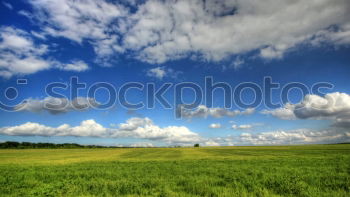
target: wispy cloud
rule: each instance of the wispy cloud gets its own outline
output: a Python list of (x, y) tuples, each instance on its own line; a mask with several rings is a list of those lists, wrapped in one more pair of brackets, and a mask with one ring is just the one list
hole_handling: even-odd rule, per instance
[(181, 118), (206, 118), (210, 116), (211, 117), (217, 118), (228, 117), (233, 117), (239, 115), (249, 115), (254, 113), (256, 109), (250, 108), (249, 108), (243, 111), (235, 110), (230, 110), (222, 108), (209, 108), (204, 105), (199, 106), (195, 109), (191, 110), (183, 108), (180, 104), (177, 108)]
[(6, 7), (11, 10), (13, 10), (13, 6), (9, 3), (5, 1), (2, 1), (2, 4)]

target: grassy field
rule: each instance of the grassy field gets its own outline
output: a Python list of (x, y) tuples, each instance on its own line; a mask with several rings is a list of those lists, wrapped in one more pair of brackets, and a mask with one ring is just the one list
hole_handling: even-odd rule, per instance
[(0, 196), (318, 196), (350, 196), (350, 145), (311, 145), (307, 146), (240, 147), (184, 148), (141, 148), (119, 149), (40, 149), (18, 150), (0, 150)]

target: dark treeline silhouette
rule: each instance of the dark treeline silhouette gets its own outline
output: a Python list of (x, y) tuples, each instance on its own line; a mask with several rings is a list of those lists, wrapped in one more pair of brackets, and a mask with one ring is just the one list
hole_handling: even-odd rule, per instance
[(8, 142), (4, 142), (0, 143), (0, 149), (24, 149), (43, 148), (50, 148), (54, 149), (59, 148), (115, 148), (113, 147), (104, 146), (88, 145), (83, 145), (72, 143), (57, 144), (51, 143), (40, 143), (22, 142), (18, 142), (6, 141)]

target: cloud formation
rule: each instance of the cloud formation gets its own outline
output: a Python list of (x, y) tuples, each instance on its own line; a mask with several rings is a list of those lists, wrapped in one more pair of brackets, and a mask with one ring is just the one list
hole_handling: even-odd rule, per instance
[(25, 100), (20, 104), (14, 107), (15, 112), (16, 111), (25, 111), (38, 113), (46, 111), (50, 113), (51, 114), (57, 114), (66, 113), (72, 111), (80, 111), (89, 109), (94, 107), (98, 107), (99, 103), (94, 99), (93, 98), (77, 97), (72, 100), (68, 100), (67, 98), (65, 98), (45, 97), (47, 98), (41, 99), (43, 100), (37, 99), (27, 99)]
[[(282, 130), (257, 133), (243, 133), (238, 136), (233, 136), (206, 138), (194, 132), (183, 126), (175, 126), (161, 127), (154, 124), (152, 120), (147, 118), (130, 118), (125, 123), (121, 123), (115, 128), (106, 128), (92, 119), (83, 121), (77, 126), (73, 127), (67, 124), (63, 124), (57, 127), (52, 127), (30, 122), (18, 126), (4, 127), (0, 128), (0, 135), (23, 136), (65, 136), (88, 137), (115, 138), (115, 139), (130, 138), (149, 140), (156, 142), (162, 142), (171, 145), (178, 145), (191, 146), (195, 143), (199, 143), (204, 146), (221, 146), (244, 145), (266, 145), (289, 144), (300, 144), (331, 143), (350, 142), (350, 132), (343, 130), (333, 130), (335, 129), (317, 131), (306, 129), (291, 130), (287, 131)], [(133, 146), (154, 146), (151, 143), (141, 144), (138, 143)]]
[(152, 120), (146, 117), (147, 118), (130, 118), (124, 123), (119, 124), (117, 128), (106, 128), (99, 124), (93, 120), (88, 120), (82, 121), (80, 125), (73, 127), (67, 124), (64, 124), (57, 127), (52, 127), (30, 122), (17, 126), (0, 128), (0, 134), (22, 136), (67, 136), (90, 137), (119, 138), (136, 138), (161, 141), (172, 144), (200, 142), (201, 138), (198, 134), (191, 131), (186, 127), (182, 126), (176, 126), (160, 127), (154, 124)]
[[(3, 26), (0, 30), (0, 76), (8, 78), (14, 75), (26, 75), (53, 68), (69, 71), (84, 71), (89, 68), (86, 63), (76, 60), (69, 63), (60, 63), (52, 57), (48, 59), (44, 58), (49, 52), (50, 45), (37, 43), (51, 37), (62, 37), (80, 44), (84, 42), (91, 45), (96, 55), (96, 62), (104, 66), (111, 66), (114, 59), (127, 53), (129, 57), (150, 63), (162, 63), (173, 60), (187, 58), (209, 61), (221, 61), (236, 56), (231, 66), (236, 69), (242, 66), (245, 61), (239, 55), (254, 51), (255, 55), (265, 59), (282, 58), (288, 51), (292, 51), (302, 44), (317, 47), (327, 44), (337, 46), (350, 44), (350, 4), (348, 0), (292, 1), (284, 0), (277, 2), (258, 2), (254, 0), (193, 1), (181, 0), (177, 1), (169, 0), (150, 0), (143, 2), (132, 2), (117, 3), (103, 0), (99, 1), (89, 0), (76, 1), (68, 0), (29, 0), (33, 12), (22, 9), (19, 13), (29, 18), (41, 30), (28, 32), (16, 28)], [(150, 69), (148, 75), (161, 79), (170, 72), (161, 67)]]
[(45, 44), (39, 44), (34, 41), (31, 34), (23, 30), (11, 27), (0, 27), (0, 77), (9, 78), (14, 75), (21, 75), (32, 74), (44, 70), (55, 68), (68, 71), (84, 71), (89, 68), (87, 64), (82, 61), (77, 61), (67, 64), (62, 63), (56, 60), (43, 58), (43, 56), (48, 54), (49, 50), (49, 46)]
[(229, 110), (222, 108), (209, 108), (204, 105), (200, 105), (195, 109), (191, 110), (187, 109), (180, 105), (177, 109), (179, 113), (181, 118), (203, 118), (212, 117), (216, 118), (229, 117), (233, 117), (239, 115), (249, 115), (254, 113), (256, 109), (252, 108), (247, 108), (247, 109), (243, 111), (235, 110)]
[(262, 114), (271, 115), (275, 117), (277, 117), (284, 120), (295, 120), (296, 118), (295, 114), (294, 113), (294, 105), (289, 103), (286, 103), (284, 107), (275, 109), (273, 110), (265, 110), (261, 111)]
[(200, 0), (189, 1), (185, 0), (152, 0), (120, 4), (103, 1), (86, 0), (82, 1), (60, 0), (31, 0), (30, 3), (35, 11), (32, 15), (39, 23), (43, 32), (48, 35), (58, 37), (64, 37), (79, 43), (85, 40), (90, 42), (100, 60), (108, 60), (112, 55), (124, 53), (130, 51), (136, 59), (152, 63), (161, 63), (171, 60), (187, 57), (212, 61), (220, 61), (230, 56), (254, 51), (258, 51), (257, 55), (265, 59), (282, 58), (286, 52), (290, 51), (299, 45), (305, 43), (318, 46), (324, 43), (330, 43), (336, 45), (350, 44), (350, 25), (349, 21), (350, 13), (350, 4), (348, 0), (325, 0), (305, 1), (299, 0), (291, 2), (287, 0), (283, 0), (276, 2), (271, 0), (262, 2), (253, 0), (238, 0), (234, 1), (228, 0), (217, 1), (213, 0), (204, 1)]
[(31, 38), (29, 34), (24, 31), (10, 27), (2, 27), (0, 30), (0, 76), (3, 77), (8, 78), (15, 74), (29, 74), (33, 73), (50, 68), (51, 66), (49, 62), (41, 58), (41, 55), (45, 54), (48, 50), (48, 45), (43, 45), (35, 44)]
[(262, 111), (263, 114), (270, 114), (281, 119), (291, 120), (292, 119), (304, 119), (333, 120), (333, 126), (350, 128), (350, 95), (345, 93), (335, 92), (333, 93), (329, 93), (324, 96), (312, 95), (306, 95), (301, 103), (295, 104), (287, 104), (282, 108), (277, 109), (269, 111), (267, 110)]
[(126, 17), (129, 9), (121, 5), (114, 4), (106, 1), (100, 1), (88, 0), (80, 1), (62, 0), (58, 1), (54, 0), (31, 0), (30, 3), (34, 9), (34, 13), (30, 13), (30, 17), (36, 19), (41, 25), (42, 31), (47, 35), (55, 37), (63, 37), (81, 44), (85, 40), (90, 42), (95, 52), (98, 56), (98, 60), (107, 64), (105, 60), (109, 59), (110, 56), (124, 51), (125, 50), (118, 45), (120, 35), (119, 34), (125, 31), (124, 22), (120, 21), (121, 19)]
[(215, 146), (219, 145), (222, 146), (245, 145), (275, 145), (298, 144), (326, 144), (339, 143), (350, 142), (350, 133), (349, 131), (329, 129), (330, 130), (321, 130), (299, 129), (294, 130), (280, 130), (263, 132), (255, 133), (241, 133), (240, 135), (236, 136), (229, 135), (224, 137), (218, 137), (207, 139), (201, 143), (210, 145), (211, 144)]
[(283, 131), (284, 130), (279, 131), (265, 132), (255, 134), (247, 133), (243, 133), (240, 135), (236, 144), (253, 145), (268, 145), (289, 144), (312, 144), (325, 143), (329, 143), (350, 142), (350, 132), (339, 131), (329, 130), (316, 131), (305, 129), (297, 129), (299, 130)]
[(174, 70), (170, 68), (166, 68), (165, 66), (157, 66), (159, 67), (152, 68), (148, 70), (147, 69), (146, 75), (150, 77), (155, 78), (159, 80), (161, 80), (166, 77), (176, 79), (181, 72), (177, 71), (174, 71)]
[(253, 128), (253, 125), (245, 124), (243, 125), (232, 125), (232, 127), (231, 128), (235, 130), (249, 130)]

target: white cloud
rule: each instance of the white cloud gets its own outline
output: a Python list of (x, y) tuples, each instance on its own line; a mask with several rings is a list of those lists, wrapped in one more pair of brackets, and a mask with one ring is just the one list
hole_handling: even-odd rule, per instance
[(65, 136), (98, 137), (121, 138), (136, 138), (162, 141), (170, 144), (189, 143), (199, 142), (201, 138), (198, 134), (191, 131), (187, 128), (183, 126), (176, 126), (160, 127), (154, 124), (153, 121), (148, 118), (130, 118), (124, 123), (119, 124), (119, 128), (106, 128), (92, 120), (83, 120), (79, 126), (72, 127), (68, 124), (64, 124), (57, 127), (52, 127), (30, 122), (17, 126), (0, 128), (0, 134), (9, 135), (34, 136)]
[(236, 57), (236, 58), (233, 62), (232, 64), (233, 68), (237, 70), (238, 69), (242, 67), (245, 62), (244, 60), (239, 57)]
[(30, 2), (33, 6), (36, 12), (37, 19), (41, 22), (47, 22), (50, 24), (44, 27), (46, 32), (51, 33), (52, 36), (61, 36), (81, 43), (83, 39), (101, 39), (101, 40), (109, 38), (109, 37), (106, 33), (112, 30), (113, 26), (112, 22), (118, 17), (125, 16), (126, 8), (104, 1), (96, 1), (90, 0), (78, 1), (62, 0), (58, 1), (54, 0), (31, 0)]
[(279, 118), (284, 119), (309, 119), (334, 120), (334, 126), (346, 127), (349, 125), (346, 123), (350, 122), (350, 95), (343, 93), (335, 92), (324, 95), (324, 97), (316, 95), (306, 95), (302, 102), (297, 104), (286, 104), (284, 108), (282, 108), (270, 111), (265, 110), (261, 112), (265, 114), (270, 114)]
[(209, 128), (216, 129), (221, 128), (221, 124), (219, 123), (213, 123), (209, 125)]
[(60, 131), (58, 135), (67, 136), (80, 136), (99, 137), (104, 137), (108, 135), (108, 129), (105, 128), (101, 125), (97, 123), (93, 120), (85, 120), (84, 122), (83, 120), (79, 126), (69, 128), (69, 126), (68, 125), (60, 126), (61, 128), (63, 127), (65, 128), (58, 130)]
[(40, 33), (33, 31), (29, 32), (35, 37), (41, 39), (42, 40), (46, 40), (45, 34), (44, 33)]
[(81, 43), (85, 40), (91, 43), (96, 53), (99, 57), (99, 60), (107, 58), (106, 56), (112, 56), (116, 53), (123, 52), (124, 49), (119, 46), (119, 36), (118, 34), (123, 32), (123, 24), (118, 22), (120, 17), (125, 17), (128, 9), (125, 7), (104, 1), (87, 0), (81, 1), (62, 0), (58, 1), (54, 0), (32, 0), (30, 1), (35, 11), (34, 16), (36, 19), (42, 26), (43, 31), (50, 36), (63, 37)]
[(292, 120), (296, 119), (294, 112), (294, 105), (287, 103), (283, 108), (279, 108), (272, 110), (264, 110), (260, 112), (263, 114), (269, 114), (273, 116), (277, 117), (284, 120)]
[(59, 69), (67, 71), (73, 71), (80, 72), (85, 71), (89, 69), (89, 67), (84, 61), (78, 60), (80, 61), (73, 61), (72, 63), (66, 64), (59, 64)]
[[(77, 126), (73, 127), (67, 124), (64, 124), (57, 127), (52, 127), (30, 122), (18, 126), (4, 127), (0, 128), (0, 134), (4, 135), (19, 136), (71, 136), (84, 137), (123, 138), (130, 138), (150, 140), (158, 142), (162, 142), (171, 145), (180, 145), (187, 146), (199, 143), (204, 146), (261, 145), (294, 144), (337, 143), (350, 141), (350, 133), (346, 130), (324, 130), (316, 131), (307, 129), (303, 129), (284, 131), (285, 130), (256, 133), (243, 133), (238, 136), (232, 136), (209, 138), (205, 138), (183, 126), (176, 126), (160, 127), (156, 125), (148, 118), (132, 118), (123, 123), (119, 124), (118, 128), (106, 128), (92, 119), (83, 121)], [(146, 143), (136, 143), (130, 146), (139, 147), (152, 147), (152, 143), (144, 142)]]
[(255, 109), (251, 108), (247, 108), (247, 109), (243, 111), (235, 110), (229, 110), (222, 108), (209, 108), (203, 105), (199, 105), (196, 109), (192, 110), (185, 109), (184, 107), (180, 105), (177, 109), (180, 115), (180, 117), (185, 118), (206, 118), (210, 116), (215, 118), (219, 118), (227, 116), (228, 117), (233, 117), (239, 115), (249, 115), (254, 113), (255, 111)]
[(348, 142), (350, 139), (350, 133), (348, 132), (334, 131), (332, 130), (314, 131), (306, 129), (297, 129), (299, 130), (284, 131), (280, 131), (264, 132), (255, 134), (247, 133), (242, 133), (238, 139), (237, 144), (250, 145), (268, 145), (289, 144), (306, 144), (327, 143), (331, 143)]
[(93, 120), (86, 120), (82, 121), (80, 125), (75, 127), (71, 127), (70, 125), (66, 124), (61, 125), (55, 128), (43, 125), (36, 123), (29, 122), (18, 126), (8, 127), (4, 127), (0, 129), (1, 134), (9, 135), (32, 136), (85, 136), (98, 137), (102, 137), (107, 135), (107, 129)]
[(17, 111), (26, 111), (33, 112), (37, 113), (46, 111), (52, 114), (57, 114), (64, 113), (72, 111), (86, 110), (99, 105), (97, 101), (92, 98), (78, 97), (74, 98), (73, 100), (69, 100), (66, 98), (47, 97), (41, 100), (39, 99), (28, 99), (24, 100), (20, 105), (15, 106), (14, 110)]
[(200, 140), (200, 136), (198, 134), (191, 131), (186, 127), (182, 126), (178, 127), (179, 126), (170, 126), (162, 128), (154, 124), (152, 120), (148, 118), (131, 118), (125, 123), (120, 124), (118, 129), (113, 132), (112, 137), (131, 137), (148, 139), (153, 140), (161, 140), (167, 142), (171, 144), (184, 143), (190, 143), (195, 142)]
[(165, 77), (168, 76), (172, 77), (171, 76), (175, 74), (173, 70), (165, 67), (163, 66), (161, 67), (156, 67), (148, 70), (146, 74), (147, 74), (147, 76), (156, 78), (160, 80), (161, 80)]
[(164, 67), (155, 67), (157, 68), (153, 68), (147, 71), (147, 76), (154, 77), (160, 79), (160, 80), (167, 75), (166, 71)]
[(243, 124), (245, 125), (232, 125), (232, 129), (239, 130), (249, 130), (253, 128), (253, 125)]
[[(337, 143), (350, 142), (350, 132), (343, 130), (321, 130), (299, 129), (296, 130), (281, 130), (264, 132), (256, 133), (243, 133), (238, 136), (234, 136), (218, 137), (214, 138), (206, 139), (206, 141), (211, 142), (217, 144), (221, 146), (246, 145), (275, 145), (298, 144), (318, 144)], [(204, 140), (201, 144), (205, 144)]]
[(174, 71), (173, 69), (165, 67), (166, 66), (157, 66), (159, 67), (152, 68), (148, 70), (147, 69), (146, 75), (149, 77), (155, 78), (159, 80), (163, 80), (161, 79), (166, 78), (178, 79), (179, 75), (183, 74), (182, 73), (181, 71)]
[(222, 60), (230, 56), (258, 50), (260, 57), (270, 59), (283, 57), (285, 53), (304, 43), (310, 43), (314, 46), (327, 42), (337, 45), (350, 44), (350, 25), (349, 21), (350, 13), (350, 4), (348, 0), (320, 0), (306, 1), (298, 0), (291, 2), (287, 0), (282, 0), (277, 2), (270, 0), (262, 2), (254, 0), (224, 0), (220, 1), (210, 0), (206, 1), (198, 0), (191, 1), (183, 0), (176, 1), (168, 0), (149, 0), (139, 4), (131, 3), (137, 11), (132, 12), (126, 7), (120, 4), (103, 1), (83, 0), (85, 1), (55, 0), (31, 0), (30, 2), (36, 11), (34, 15), (40, 23), (43, 31), (52, 36), (61, 36), (80, 43), (85, 40), (91, 43), (100, 59), (105, 60), (113, 56), (129, 51), (133, 52), (135, 58), (152, 63), (161, 63), (171, 60), (187, 57), (193, 57), (213, 61)]
[(126, 147), (153, 147), (155, 146), (151, 143), (147, 142), (140, 142), (132, 144), (131, 144)]
[(31, 74), (43, 70), (51, 68), (50, 62), (43, 59), (39, 57), (47, 52), (47, 45), (41, 45), (35, 44), (28, 34), (21, 30), (10, 27), (4, 27), (0, 29), (0, 39), (1, 37), (0, 46), (0, 71), (2, 77), (8, 78), (16, 74), (21, 74), (19, 75), (27, 74)]
[(221, 146), (221, 144), (217, 142), (216, 142), (213, 140), (208, 140), (202, 143), (204, 144), (202, 145), (207, 146)]
[(83, 71), (88, 69), (88, 66), (82, 61), (76, 61), (70, 64), (64, 64), (60, 62), (53, 60), (49, 60), (41, 57), (48, 54), (48, 46), (44, 44), (38, 44), (34, 42), (31, 35), (26, 32), (22, 30), (10, 27), (2, 27), (0, 30), (0, 76), (5, 78), (9, 78), (14, 75), (23, 75), (32, 74), (40, 71), (54, 68), (58, 68), (62, 70), (73, 71)]
[(260, 50), (260, 56), (266, 59), (279, 59), (283, 57), (284, 53), (286, 50), (286, 48), (267, 47)]
[(309, 118), (329, 118), (349, 116), (350, 114), (350, 95), (343, 93), (336, 92), (327, 94), (323, 97), (316, 95), (306, 95), (304, 99), (301, 103), (294, 105), (294, 112), (297, 117), (302, 119)]

